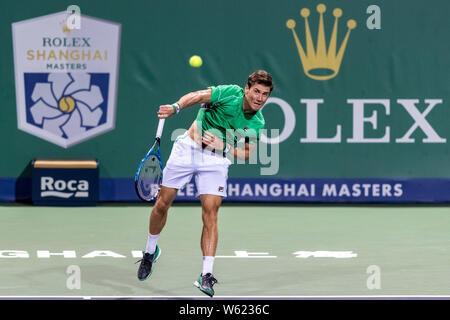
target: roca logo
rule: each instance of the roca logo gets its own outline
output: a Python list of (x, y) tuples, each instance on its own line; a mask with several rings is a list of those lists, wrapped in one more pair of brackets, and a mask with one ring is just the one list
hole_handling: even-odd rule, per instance
[(41, 179), (41, 197), (50, 197), (69, 198), (73, 196), (78, 198), (82, 198), (89, 197), (89, 182), (86, 180), (67, 180), (69, 181), (61, 180), (56, 180), (51, 177), (42, 176)]

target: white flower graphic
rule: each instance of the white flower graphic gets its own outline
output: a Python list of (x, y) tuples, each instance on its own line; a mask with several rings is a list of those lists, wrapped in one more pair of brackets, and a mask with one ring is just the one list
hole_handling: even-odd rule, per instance
[(42, 126), (43, 130), (50, 132), (60, 137), (65, 136), (70, 139), (83, 133), (91, 127), (97, 126), (103, 114), (103, 112), (99, 106), (104, 100), (100, 88), (95, 85), (91, 85), (91, 75), (86, 73), (52, 73), (48, 75), (47, 82), (37, 82), (34, 87), (31, 98), (34, 104), (30, 108), (31, 115), (35, 124)]

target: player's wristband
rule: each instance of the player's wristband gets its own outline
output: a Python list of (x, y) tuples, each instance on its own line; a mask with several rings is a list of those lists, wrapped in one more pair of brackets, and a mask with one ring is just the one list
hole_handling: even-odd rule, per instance
[(181, 109), (179, 104), (178, 103), (173, 103), (175, 104), (172, 104), (173, 109), (174, 107), (174, 114), (178, 114), (179, 113)]

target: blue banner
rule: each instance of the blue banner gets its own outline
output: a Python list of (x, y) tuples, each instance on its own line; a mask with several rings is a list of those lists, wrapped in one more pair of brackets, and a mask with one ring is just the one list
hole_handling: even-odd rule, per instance
[[(351, 202), (405, 203), (412, 202), (450, 202), (450, 179), (262, 179), (236, 178), (228, 180), (227, 195), (223, 202)], [(134, 181), (130, 179), (101, 179), (100, 186), (100, 201), (139, 201), (134, 191)], [(175, 201), (197, 201), (195, 183), (192, 181), (179, 191)]]
[[(348, 203), (362, 203), (366, 202), (383, 203), (437, 203), (450, 202), (450, 179), (317, 179), (248, 179), (236, 178), (228, 180), (227, 195), (223, 202), (284, 202), (299, 203), (316, 202), (331, 203), (335, 202)], [(99, 190), (98, 201), (103, 202), (125, 201), (130, 202), (141, 202), (135, 193), (133, 178), (104, 178), (99, 180)], [(1, 178), (0, 183), (0, 202), (21, 201), (31, 199), (31, 179)], [(195, 183), (192, 181), (179, 191), (175, 202), (197, 201)]]

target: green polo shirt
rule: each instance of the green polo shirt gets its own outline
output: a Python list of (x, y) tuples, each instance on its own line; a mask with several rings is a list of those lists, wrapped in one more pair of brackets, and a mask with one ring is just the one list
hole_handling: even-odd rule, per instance
[(205, 131), (210, 131), (215, 135), (223, 138), (224, 142), (232, 143), (235, 147), (237, 142), (244, 138), (248, 143), (255, 143), (259, 140), (260, 130), (264, 128), (266, 123), (260, 109), (254, 114), (244, 113), (243, 107), (244, 89), (236, 85), (220, 85), (209, 87), (212, 91), (211, 96), (210, 106), (201, 108), (198, 113), (196, 119), (197, 123), (197, 127), (202, 129), (202, 136)]

